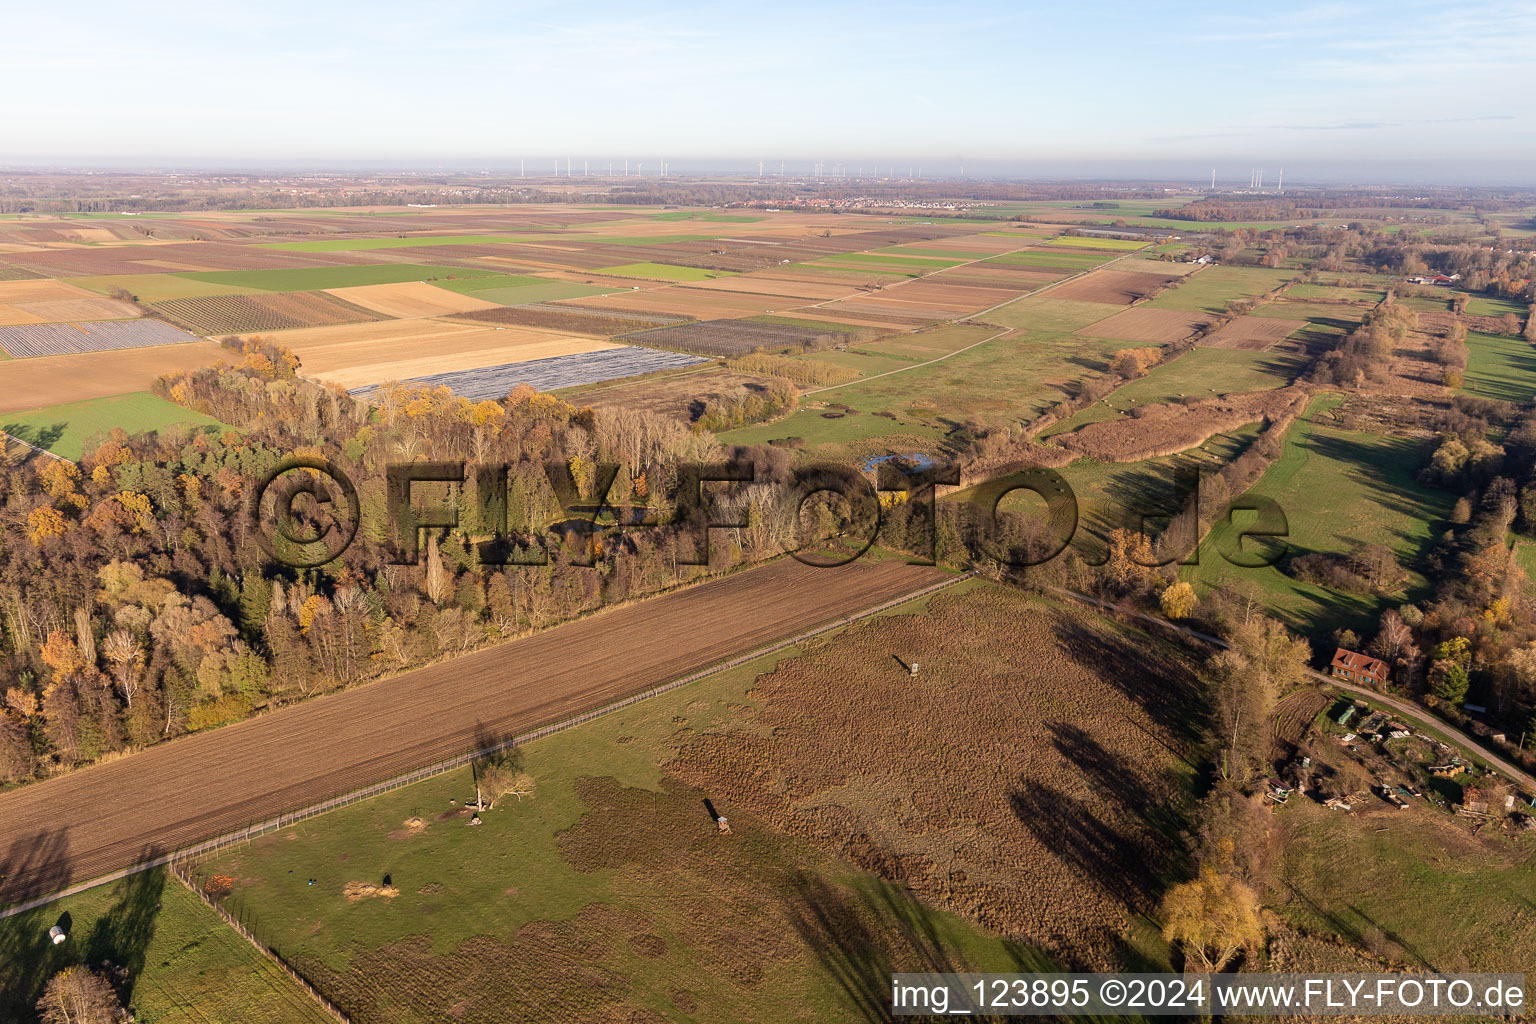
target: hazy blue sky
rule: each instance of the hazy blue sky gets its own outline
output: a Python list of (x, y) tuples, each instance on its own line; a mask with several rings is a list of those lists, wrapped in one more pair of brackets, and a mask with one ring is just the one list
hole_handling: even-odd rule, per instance
[(1454, 158), (1513, 168), (1536, 160), (1536, 3), (1324, 3), (1244, 5), (1205, 3), (734, 4), (730, 3), (589, 4), (332, 2), (111, 4), (90, 0), (71, 4), (13, 3), (4, 8), (0, 58), (0, 165), (49, 160), (236, 162), (396, 160), (423, 165), (576, 157), (687, 160), (704, 156), (894, 162), (1075, 161), (1170, 159), (1219, 164), (1227, 177), (1283, 163), (1299, 178), (1310, 160)]

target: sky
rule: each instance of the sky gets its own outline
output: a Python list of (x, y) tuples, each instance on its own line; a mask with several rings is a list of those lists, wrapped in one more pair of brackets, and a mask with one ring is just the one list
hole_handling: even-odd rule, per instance
[(944, 4), (596, 2), (565, 6), (519, 2), (429, 4), (347, 0), (245, 4), (170, 3), (13, 3), (0, 10), (0, 165), (387, 166), (425, 169), (545, 168), (555, 155), (605, 168), (608, 159), (668, 160), (677, 174), (726, 160), (924, 167), (925, 173), (1084, 174), (1151, 168), (1239, 181), (1255, 166), (1300, 182), (1328, 167), (1420, 167), (1536, 182), (1536, 2), (1291, 4), (982, 2)]

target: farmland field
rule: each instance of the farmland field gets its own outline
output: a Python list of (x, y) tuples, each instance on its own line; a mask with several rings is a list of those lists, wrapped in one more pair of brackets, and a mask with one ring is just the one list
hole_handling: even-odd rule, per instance
[(1243, 316), (1236, 318), (1204, 338), (1199, 344), (1209, 347), (1259, 351), (1266, 350), (1298, 330), (1307, 326), (1307, 321), (1272, 317)]
[(1280, 351), (1258, 352), (1198, 347), (1152, 369), (1146, 376), (1130, 381), (1099, 402), (1092, 405), (1045, 432), (1047, 436), (1091, 422), (1113, 418), (1142, 405), (1176, 401), (1188, 397), (1204, 397), (1281, 387), (1292, 382), (1306, 367), (1307, 359), (1299, 353)]
[(68, 283), (104, 294), (120, 289), (147, 303), (176, 299), (228, 294), (239, 294), (257, 290), (230, 284), (217, 284), (192, 280), (170, 272), (70, 278)]
[(178, 275), (192, 281), (262, 291), (314, 291), (366, 285), (389, 284), (417, 281), (448, 280), (459, 278), (483, 278), (500, 276), (496, 272), (414, 264), (383, 264), (373, 265), (192, 272)]
[(890, 255), (891, 250), (886, 250), (887, 254), (863, 253), (838, 254), (821, 257), (817, 262), (832, 265), (855, 264), (896, 271), (919, 271), (944, 269), (958, 265), (963, 260)]
[(741, 319), (711, 320), (647, 330), (625, 336), (625, 340), (636, 344), (656, 346), (705, 355), (739, 355), (759, 349), (796, 349), (819, 338), (839, 337), (839, 334), (816, 329)]
[(1182, 340), (1209, 323), (1209, 318), (1203, 314), (1179, 310), (1165, 310), (1143, 305), (1092, 323), (1079, 329), (1079, 333), (1095, 336), (1164, 345)]
[(606, 337), (651, 329), (663, 325), (640, 314), (627, 315), (545, 303), (513, 306), (496, 306), (487, 310), (452, 314), (451, 319), (484, 324), (511, 324)]
[(743, 428), (720, 435), (728, 443), (752, 444), (798, 435), (823, 456), (860, 458), (902, 450), (941, 451), (942, 439), (972, 417), (987, 422), (1012, 423), (1030, 421), (1062, 397), (1071, 381), (1107, 371), (1109, 355), (1125, 343), (1074, 336), (1030, 333), (1003, 337), (931, 365), (820, 392), (793, 414), (780, 422)]
[(297, 292), (274, 294), (263, 293), (186, 298), (153, 303), (150, 308), (165, 318), (201, 335), (244, 333), (373, 321), (380, 318), (374, 311), (322, 292)]
[[(388, 238), (323, 239), (319, 240), (275, 243), (263, 243), (262, 248), (303, 252), (366, 251), (395, 248), (410, 248), (446, 245), (491, 244), (506, 242), (519, 242), (540, 236), (535, 234), (506, 235), (502, 234), (483, 235), (429, 236), (411, 236)], [(543, 228), (541, 232), (547, 233), (551, 229)]]
[(1084, 276), (1052, 288), (1049, 294), (1054, 298), (1129, 305), (1147, 295), (1153, 290), (1170, 282), (1179, 280), (1178, 276), (1104, 269), (1094, 271)]
[(1091, 269), (1101, 265), (1111, 258), (1107, 255), (1098, 255), (1089, 253), (1024, 251), (996, 256), (986, 260), (984, 264), (995, 264), (1051, 268), (1066, 272)]
[[(431, 386), (446, 386), (456, 394), (474, 400), (503, 398), (518, 386), (525, 384), (542, 391), (550, 391), (700, 364), (706, 361), (693, 356), (632, 345), (623, 345), (504, 364), (410, 378), (398, 378), (407, 383)], [(372, 388), (352, 389), (365, 398)]]
[(707, 280), (721, 276), (727, 272), (706, 270), (697, 268), (650, 262), (640, 262), (599, 268), (593, 272), (617, 276), (682, 282)]
[[(902, 889), (728, 806), (733, 835), (719, 838), (701, 805), (705, 794), (682, 783), (666, 769), (679, 736), (729, 723), (757, 676), (798, 653), (792, 649), (522, 749), (523, 767), (538, 781), (535, 795), (482, 814), (483, 827), (469, 829), (449, 804), (473, 787), (465, 770), (326, 816), (324, 829), (301, 825), (206, 866), (242, 880), (232, 904), (261, 919), (275, 941), (359, 1024), (452, 1020), (455, 1006), (469, 1019), (508, 1024), (547, 1019), (622, 1019), (636, 1013), (722, 1024), (800, 1020), (864, 1022), (862, 997), (845, 987), (840, 950), (850, 939), (885, 964), (917, 966), (934, 960), (1002, 970), (1028, 954), (950, 914), (927, 906)], [(339, 890), (354, 875), (373, 878), (387, 869), (402, 893), (395, 900), (349, 904)], [(569, 964), (577, 959), (600, 986), (573, 979)], [(282, 884), (289, 871), (318, 881), (313, 888)], [(401, 822), (419, 815), (426, 826), (405, 839)], [(328, 922), (317, 931), (302, 924), (305, 917)], [(531, 990), (542, 994), (535, 1007), (522, 996)]]
[(162, 322), (151, 320), (125, 320), (69, 324), (38, 324), (23, 326), (0, 327), (0, 350), (15, 358), (65, 355), (91, 352), (189, 343), (198, 340)]
[[(145, 873), (111, 885), (99, 887), (0, 922), (0, 1018), (12, 1024), (37, 1020), (34, 1007), (46, 979), (66, 966), (81, 963), (97, 966), (103, 959), (129, 968), (132, 980), (129, 1004), (144, 1024), (328, 1024), (333, 1021), (316, 1002), (249, 945), (188, 890), (161, 870)], [(61, 946), (46, 943), (48, 928), (67, 915), (71, 938)]]
[(149, 387), (163, 374), (214, 365), (229, 358), (230, 352), (210, 342), (197, 341), (189, 344), (95, 352), (7, 361), (4, 369), (5, 387), (0, 390), (0, 412), (24, 410), (140, 391)]
[(1063, 246), (1077, 248), (1098, 249), (1127, 251), (1145, 248), (1148, 243), (1141, 240), (1082, 235), (1064, 235), (1039, 243), (1046, 246)]
[[(537, 780), (533, 797), (501, 803), (474, 830), (454, 807), (472, 788), (467, 771), (432, 780), (265, 838), (202, 867), (237, 879), (233, 902), (360, 1024), (441, 1019), (452, 1005), (499, 1024), (545, 1018), (550, 1010), (599, 1020), (640, 1011), (701, 1021), (870, 1020), (861, 987), (846, 985), (847, 956), (876, 957), (886, 973), (926, 964), (1048, 966), (1053, 959), (1111, 967), (1167, 952), (1127, 940), (1165, 878), (1181, 869), (1177, 831), (1189, 772), (1176, 755), (1188, 739), (1168, 716), (1189, 686), (1181, 655), (1151, 640), (1000, 588), (969, 586), (855, 625), (828, 642), (782, 653), (521, 749), (521, 767)], [(401, 892), (396, 899), (349, 903), (341, 893), (347, 882), (387, 874)], [(606, 984), (575, 988), (563, 966), (577, 957)], [(934, 666), (935, 680), (913, 682), (890, 653)], [(718, 837), (701, 803), (706, 798), (731, 820), (732, 836)], [(1129, 680), (1109, 666), (1134, 646), (1139, 671)], [(524, 989), (548, 994), (536, 1010), (512, 1001)], [(892, 805), (913, 810), (893, 822), (884, 811)], [(790, 775), (799, 780), (794, 800), (781, 784)], [(932, 735), (949, 754), (933, 758)]]
[(1189, 276), (1178, 287), (1169, 290), (1151, 300), (1149, 304), (1157, 308), (1204, 311), (1214, 313), (1224, 312), (1228, 301), (1261, 295), (1295, 277), (1296, 271), (1224, 266), (1213, 266)]
[(11, 413), (0, 414), (0, 430), (68, 459), (75, 460), (81, 458), (85, 441), (93, 435), (106, 433), (114, 427), (120, 427), (131, 433), (162, 431), (175, 425), (194, 430), (205, 427), (228, 429), (210, 417), (167, 401), (146, 391)]
[(986, 322), (1033, 331), (1048, 332), (1070, 332), (1102, 321), (1120, 312), (1124, 307), (1114, 303), (1092, 302), (1058, 298), (1051, 291), (1040, 295), (1025, 297), (986, 314)]
[[(67, 850), (37, 857), (23, 872), (13, 864), (0, 890), (7, 903), (22, 893), (46, 892), (129, 863), (150, 843), (176, 848), (274, 814), (462, 752), (485, 731), (521, 731), (627, 695), (909, 592), (942, 577), (941, 573), (894, 559), (820, 570), (787, 559), (542, 631), (535, 635), (183, 739), (0, 795), (0, 851), (17, 850), (55, 833), (59, 805), (75, 807)], [(198, 778), (199, 816), (185, 814), (186, 779)]]
[(433, 283), (434, 287), (472, 296), (476, 298), (505, 305), (519, 305), (537, 302), (549, 302), (580, 297), (610, 294), (621, 286), (576, 283), (568, 281), (524, 276), (499, 276), (446, 281), (440, 280)]

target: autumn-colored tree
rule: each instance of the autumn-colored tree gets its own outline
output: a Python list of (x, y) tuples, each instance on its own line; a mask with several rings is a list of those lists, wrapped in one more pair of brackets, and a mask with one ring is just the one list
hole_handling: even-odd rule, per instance
[(43, 1024), (114, 1024), (124, 1019), (125, 1013), (116, 994), (107, 980), (83, 966), (72, 966), (64, 969), (49, 980), (37, 1005)]
[(1109, 553), (1105, 568), (1105, 574), (1108, 581), (1115, 589), (1125, 592), (1140, 590), (1151, 584), (1156, 579), (1156, 565), (1158, 560), (1150, 540), (1144, 533), (1117, 527), (1108, 537)]
[(1165, 939), (1180, 946), (1189, 965), (1197, 965), (1202, 973), (1220, 973), (1244, 950), (1255, 951), (1262, 945), (1265, 933), (1260, 914), (1259, 902), (1252, 889), (1235, 877), (1205, 866), (1196, 879), (1174, 886), (1165, 894), (1160, 908)]
[(51, 632), (41, 649), (40, 654), (43, 660), (60, 680), (82, 670), (86, 664), (77, 643), (64, 630), (56, 630)]
[(1183, 619), (1189, 617), (1198, 605), (1198, 597), (1189, 582), (1180, 581), (1172, 584), (1164, 590), (1160, 596), (1160, 605), (1164, 615), (1171, 619)]
[(39, 506), (28, 515), (28, 525), (29, 535), (33, 543), (39, 545), (49, 538), (64, 536), (67, 531), (67, 522), (62, 514), (53, 506)]

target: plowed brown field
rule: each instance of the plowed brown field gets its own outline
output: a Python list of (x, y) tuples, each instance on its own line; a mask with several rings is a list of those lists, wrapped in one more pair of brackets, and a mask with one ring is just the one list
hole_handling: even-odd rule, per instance
[(550, 629), (543, 633), (298, 705), (213, 732), (195, 735), (0, 796), (0, 905), (138, 862), (149, 850), (181, 847), (468, 750), (480, 734), (519, 732), (645, 689), (809, 628), (843, 618), (938, 580), (940, 571), (894, 560), (822, 570), (786, 560)]

